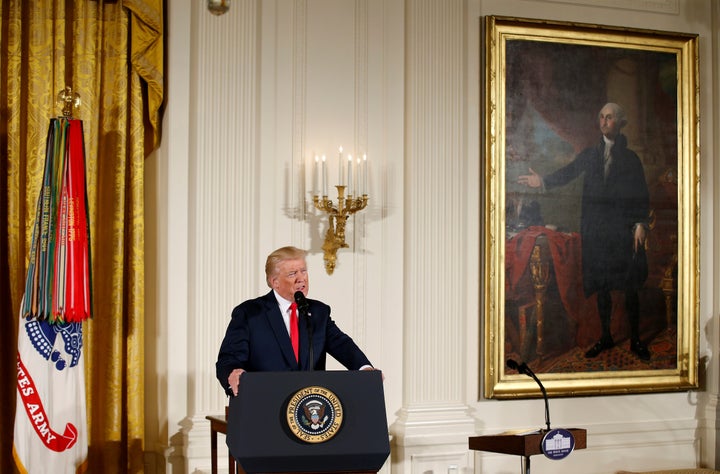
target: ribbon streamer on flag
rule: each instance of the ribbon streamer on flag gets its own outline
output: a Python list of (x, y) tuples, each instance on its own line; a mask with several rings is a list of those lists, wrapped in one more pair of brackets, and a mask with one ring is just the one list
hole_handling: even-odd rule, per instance
[(82, 322), (92, 316), (90, 242), (82, 121), (71, 118), (73, 105), (79, 105), (79, 97), (66, 87), (57, 98), (66, 106), (63, 111), (65, 116), (51, 119), (46, 143), (45, 164), (42, 186), (38, 197), (24, 293), (20, 311), (17, 359), (17, 405), (14, 429), (13, 455), (18, 472), (35, 474), (48, 473), (75, 474), (87, 471), (88, 438), (84, 371)]
[(83, 133), (81, 120), (54, 117), (51, 121), (48, 134), (43, 183), (38, 201), (22, 308), (22, 316), (57, 322), (81, 322), (91, 317), (90, 238), (89, 234)]

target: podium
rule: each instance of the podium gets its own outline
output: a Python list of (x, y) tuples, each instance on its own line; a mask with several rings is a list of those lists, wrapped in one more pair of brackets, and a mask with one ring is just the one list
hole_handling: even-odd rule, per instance
[(230, 399), (226, 442), (232, 455), (247, 473), (377, 473), (383, 465), (390, 452), (382, 376), (381, 371), (312, 371), (308, 372), (247, 372), (242, 375), (237, 396)]
[[(543, 453), (542, 448), (542, 443), (547, 431), (543, 430), (513, 434), (502, 434), (478, 436), (469, 438), (469, 448), (473, 450), (485, 451), (506, 454), (517, 455), (522, 457), (522, 474), (530, 474), (530, 456)], [(586, 429), (572, 428), (567, 429), (572, 435), (575, 441), (574, 449), (585, 449), (587, 446), (587, 433)]]

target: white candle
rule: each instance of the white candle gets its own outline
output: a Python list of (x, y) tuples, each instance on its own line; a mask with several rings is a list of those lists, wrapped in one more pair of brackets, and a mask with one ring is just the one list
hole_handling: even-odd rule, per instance
[(367, 194), (368, 190), (367, 186), (368, 174), (368, 169), (367, 156), (365, 153), (363, 156), (363, 185), (362, 183), (363, 190), (363, 194)]
[(352, 173), (352, 168), (353, 160), (351, 155), (348, 155), (347, 172), (347, 194), (350, 195), (352, 194), (352, 186), (353, 182)]
[(313, 177), (313, 185), (312, 187), (314, 195), (318, 195), (320, 188), (320, 175), (319, 156), (315, 154), (315, 159)]
[(327, 172), (326, 161), (326, 157), (324, 154), (322, 157), (322, 184), (323, 196), (327, 196), (328, 195), (327, 188)]
[(362, 166), (361, 158), (358, 156), (356, 159), (357, 162), (355, 166), (356, 172), (354, 187), (356, 191), (356, 195), (358, 196), (362, 195), (362, 169), (361, 164)]
[(343, 149), (341, 145), (339, 148), (338, 170), (338, 185), (343, 185), (343, 168), (342, 155)]

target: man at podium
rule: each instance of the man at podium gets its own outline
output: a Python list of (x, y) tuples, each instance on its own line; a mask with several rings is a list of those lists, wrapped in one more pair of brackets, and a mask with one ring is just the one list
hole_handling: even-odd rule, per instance
[(309, 289), (309, 282), (305, 251), (289, 245), (276, 250), (267, 257), (265, 269), (267, 283), (271, 291), (265, 295), (243, 302), (234, 309), (219, 351), (216, 367), (216, 375), (223, 389), (230, 396), (237, 396), (241, 375), (247, 371), (281, 371), (324, 370), (326, 365), (326, 355), (329, 354), (349, 370), (374, 370), (368, 358), (352, 339), (337, 326), (330, 316), (331, 308), (318, 300), (306, 299)]

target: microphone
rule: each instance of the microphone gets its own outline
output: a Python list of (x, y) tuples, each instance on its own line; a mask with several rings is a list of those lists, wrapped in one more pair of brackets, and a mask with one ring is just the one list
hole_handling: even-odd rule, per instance
[(298, 309), (300, 317), (304, 316), (308, 334), (309, 357), (308, 370), (312, 372), (314, 363), (314, 354), (312, 341), (313, 339), (312, 327), (310, 319), (309, 307), (309, 303), (302, 291), (296, 291), (294, 294), (294, 299)]
[(513, 359), (507, 359), (507, 366), (511, 369), (516, 370), (518, 373), (526, 375), (534, 379), (539, 386), (544, 399), (545, 405), (545, 421), (548, 432), (551, 429), (550, 424), (549, 407), (549, 403), (547, 394), (546, 390), (541, 382), (535, 374), (527, 365), (524, 361), (519, 364)]
[[(524, 371), (518, 363), (513, 359), (508, 359), (507, 362), (507, 366), (511, 369), (515, 370), (519, 373), (525, 373)], [(524, 364), (523, 362), (523, 366), (528, 367)]]
[(300, 315), (308, 315), (309, 304), (305, 296), (302, 291), (298, 291), (294, 293), (294, 299), (298, 309)]

